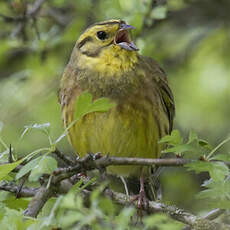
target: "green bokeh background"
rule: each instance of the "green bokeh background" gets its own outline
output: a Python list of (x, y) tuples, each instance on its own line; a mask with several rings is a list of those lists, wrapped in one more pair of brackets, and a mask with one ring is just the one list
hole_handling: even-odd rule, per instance
[[(27, 154), (37, 149), (48, 145), (47, 137), (40, 132), (34, 130), (28, 133), (21, 141), (20, 137), (26, 125), (50, 123), (51, 138), (56, 139), (63, 131), (60, 107), (58, 103), (57, 94), (60, 79), (64, 68), (67, 63), (76, 40), (84, 29), (90, 24), (102, 20), (114, 18), (120, 18), (137, 28), (133, 33), (133, 38), (141, 54), (152, 57), (157, 60), (166, 72), (175, 97), (176, 111), (175, 128), (179, 129), (186, 138), (190, 130), (195, 131), (202, 138), (215, 145), (225, 138), (230, 132), (229, 118), (230, 114), (230, 15), (230, 0), (157, 0), (113, 0), (109, 1), (95, 0), (54, 0), (45, 2), (37, 17), (36, 26), (31, 19), (26, 22), (24, 34), (17, 31), (20, 25), (19, 21), (11, 22), (0, 16), (0, 120), (3, 125), (1, 136), (7, 145), (11, 144), (18, 155)], [(166, 188), (164, 194), (167, 201), (191, 209), (199, 207), (199, 203), (193, 203), (194, 195), (199, 189), (199, 180), (189, 173), (183, 173), (178, 169), (172, 169), (162, 175), (162, 180)], [(0, 13), (6, 16), (19, 17), (22, 13), (19, 6), (24, 1), (16, 0), (10, 1), (0, 1)], [(58, 145), (60, 150), (67, 153), (73, 151), (67, 140), (63, 139)], [(34, 1), (27, 0), (29, 8)], [(4, 151), (4, 147), (0, 145), (0, 152)], [(229, 151), (228, 145), (222, 151)]]

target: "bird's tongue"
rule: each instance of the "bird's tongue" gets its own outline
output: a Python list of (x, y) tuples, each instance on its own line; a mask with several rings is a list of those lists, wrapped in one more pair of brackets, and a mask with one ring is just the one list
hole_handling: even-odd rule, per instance
[(132, 41), (131, 42), (130, 36), (128, 30), (135, 28), (129, 25), (123, 24), (122, 24), (119, 31), (118, 32), (115, 38), (115, 44), (116, 44), (125, 49), (131, 51), (137, 51), (138, 49)]
[(129, 43), (125, 42), (121, 42), (116, 45), (118, 45), (123, 48), (130, 51), (138, 51), (139, 50), (132, 41)]

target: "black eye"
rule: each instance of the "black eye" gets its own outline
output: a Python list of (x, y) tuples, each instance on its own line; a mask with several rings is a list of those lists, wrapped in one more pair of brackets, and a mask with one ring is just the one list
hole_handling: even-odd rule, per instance
[(104, 31), (98, 31), (97, 33), (97, 37), (101, 40), (105, 40), (107, 37), (107, 33)]

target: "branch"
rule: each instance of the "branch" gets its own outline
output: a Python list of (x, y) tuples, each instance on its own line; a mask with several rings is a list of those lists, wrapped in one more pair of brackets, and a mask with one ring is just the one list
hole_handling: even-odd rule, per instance
[(33, 5), (31, 9), (29, 10), (28, 11), (26, 15), (28, 17), (35, 17), (35, 16), (40, 10), (42, 6), (42, 4), (47, 0), (36, 0)]
[[(174, 206), (170, 206), (160, 202), (149, 201), (149, 207), (142, 207), (142, 209), (148, 213), (153, 213), (160, 212), (165, 213), (169, 215), (174, 219), (188, 225), (185, 229), (192, 229), (196, 230), (200, 229), (205, 230), (225, 230), (230, 229), (230, 226), (223, 224), (219, 224), (213, 221), (210, 221), (221, 215), (225, 210), (216, 209), (207, 214), (205, 217), (201, 218), (188, 212)], [(37, 188), (23, 188), (20, 192), (21, 197), (29, 197), (34, 196), (27, 209), (25, 212), (25, 216), (36, 217), (46, 202), (50, 197), (56, 196), (59, 189), (56, 185), (51, 183), (48, 187), (44, 185), (39, 189)], [(137, 202), (129, 202), (132, 198), (122, 193), (115, 192), (109, 189), (104, 190), (104, 194), (120, 205), (125, 206), (133, 204), (138, 208)], [(1, 185), (0, 188), (2, 190), (8, 191), (17, 194), (20, 187), (14, 184), (10, 184)], [(86, 199), (89, 199), (91, 192), (84, 189), (82, 192)]]
[[(69, 178), (74, 175), (78, 173), (80, 173), (84, 171), (88, 171), (96, 169), (102, 169), (107, 167), (111, 165), (139, 165), (150, 166), (154, 165), (161, 166), (182, 166), (188, 163), (193, 162), (193, 160), (184, 159), (180, 158), (160, 159), (143, 158), (139, 158), (117, 157), (111, 157), (107, 156), (101, 157), (97, 155), (89, 154), (82, 158), (80, 158), (77, 162), (76, 160), (75, 166), (71, 166), (66, 168), (60, 168), (53, 172), (54, 176), (52, 180), (52, 184), (56, 184), (65, 179)], [(100, 157), (101, 158), (97, 159), (95, 159), (95, 155), (97, 157), (96, 158)]]
[[(170, 206), (162, 203), (153, 201), (149, 201), (149, 206), (147, 207), (142, 207), (142, 209), (149, 213), (153, 213), (160, 212), (165, 213), (169, 215), (174, 219), (190, 226), (195, 230), (201, 230), (199, 229), (206, 230), (225, 230), (230, 229), (230, 225), (216, 223), (216, 222), (206, 219), (198, 217), (188, 212), (178, 208), (174, 206)], [(122, 193), (115, 192), (109, 189), (106, 189), (103, 193), (117, 203), (123, 206), (129, 206), (131, 202), (130, 201), (131, 197), (128, 196)], [(90, 193), (87, 191), (83, 190), (83, 193), (88, 196)], [(138, 205), (136, 201), (134, 204), (137, 209)]]
[(5, 21), (6, 22), (10, 23), (15, 22), (20, 22), (27, 21), (25, 20), (32, 18), (30, 17), (35, 17), (36, 15), (40, 10), (42, 6), (42, 4), (47, 0), (39, 0), (35, 1), (31, 9), (28, 9), (25, 15), (17, 16), (9, 16), (2, 14), (0, 14), (0, 18), (1, 16)]
[(25, 187), (19, 188), (21, 187), (15, 184), (9, 183), (7, 183), (5, 184), (0, 185), (0, 190), (2, 190), (10, 192), (15, 194), (20, 197), (33, 197), (36, 193), (38, 190), (38, 188), (31, 188)]
[(205, 219), (212, 220), (216, 219), (218, 217), (224, 213), (226, 211), (223, 209), (218, 209), (220, 208), (216, 209), (215, 209), (211, 211), (205, 216), (204, 217)]
[[(79, 173), (83, 171), (87, 171), (96, 169), (100, 169), (105, 168), (112, 165), (137, 165), (150, 166), (155, 165), (159, 166), (172, 167), (172, 166), (177, 167), (183, 166), (186, 164), (194, 162), (199, 160), (186, 159), (180, 158), (170, 158), (160, 159), (144, 158), (140, 158), (118, 157), (113, 157), (106, 156), (100, 157), (96, 156), (99, 159), (95, 159), (95, 156), (96, 155), (89, 154), (82, 158), (80, 158), (77, 162), (76, 160), (75, 166), (73, 166), (65, 168), (61, 168), (55, 171), (53, 175), (60, 175), (60, 178), (55, 178), (55, 180), (61, 180), (69, 177), (77, 173)], [(228, 166), (230, 166), (229, 162), (223, 162)]]
[(56, 189), (52, 186), (49, 186), (48, 188), (44, 185), (39, 189), (33, 198), (31, 202), (30, 202), (28, 207), (24, 213), (25, 216), (36, 217), (38, 217), (37, 216), (39, 212), (45, 204), (50, 197), (54, 196), (54, 189)]
[(150, 166), (154, 165), (159, 166), (183, 166), (186, 164), (193, 162), (194, 160), (185, 159), (179, 158), (169, 158), (161, 159), (143, 158), (139, 158), (119, 157), (113, 157), (105, 156), (95, 161), (96, 165), (99, 167), (106, 167), (110, 165), (141, 165)]
[(2, 14), (0, 14), (0, 18), (1, 16), (5, 22), (10, 23), (16, 22), (20, 22), (25, 20), (24, 17), (20, 16), (15, 17), (9, 16)]
[[(30, 203), (28, 208), (25, 213), (26, 216), (36, 217), (48, 199), (53, 196), (56, 196), (59, 191), (60, 184), (63, 180), (71, 178), (72, 176), (84, 171), (96, 169), (101, 169), (111, 165), (144, 165), (149, 166), (153, 165), (164, 166), (182, 166), (186, 164), (195, 161), (181, 158), (159, 159), (136, 158), (132, 158), (112, 157), (106, 156), (102, 157), (98, 154), (93, 155), (89, 154), (82, 158), (81, 158), (74, 163), (76, 165), (65, 168), (60, 168), (54, 172), (48, 187), (45, 183), (40, 189), (33, 190), (26, 188), (22, 188), (20, 196), (34, 196)], [(222, 210), (215, 210), (211, 212), (204, 218), (200, 218), (190, 213), (176, 207), (167, 205), (159, 202), (149, 201), (149, 209), (145, 210), (152, 213), (157, 212), (162, 212), (167, 213), (174, 219), (189, 225), (190, 226), (201, 226), (199, 225), (217, 226), (217, 224), (211, 220), (222, 213)], [(129, 197), (124, 194), (106, 190), (105, 193), (118, 203), (122, 205), (130, 205)], [(0, 189), (8, 191), (15, 193), (19, 191), (17, 186), (8, 186), (4, 185), (6, 186), (0, 187)], [(58, 150), (58, 156), (64, 157)], [(69, 159), (65, 158), (66, 163), (70, 163)], [(210, 228), (211, 230), (215, 228)]]
[(65, 155), (67, 154), (64, 154), (61, 152), (56, 148), (55, 151), (52, 152), (52, 153), (57, 155), (57, 157), (59, 157), (65, 164), (69, 166), (72, 166), (76, 163), (74, 162), (70, 159), (70, 158)]
[[(219, 224), (211, 221), (209, 221), (219, 216), (224, 210), (216, 209), (212, 211), (203, 218), (198, 217), (188, 212), (178, 208), (174, 206), (170, 206), (162, 203), (153, 201), (149, 201), (149, 207), (142, 207), (143, 210), (149, 213), (153, 213), (160, 212), (165, 213), (169, 215), (174, 219), (183, 223), (190, 225), (185, 229), (191, 229), (192, 226), (196, 230), (196, 229), (209, 230), (225, 230), (230, 229), (230, 226), (223, 224)], [(35, 196), (30, 203), (29, 206), (25, 212), (25, 216), (36, 217), (48, 199), (53, 196), (56, 196), (56, 190), (52, 185), (47, 188), (46, 186), (42, 186), (40, 189), (36, 188), (22, 188), (20, 195), (23, 197), (28, 197)], [(130, 206), (128, 205), (133, 204), (138, 208), (137, 202), (130, 203), (131, 197), (126, 195), (122, 193), (115, 192), (107, 188), (103, 193), (117, 203), (123, 206)], [(6, 184), (0, 186), (0, 189), (11, 192), (16, 194), (18, 191), (18, 186), (14, 184)], [(91, 193), (91, 192), (85, 189), (82, 192), (86, 199), (88, 199)]]
[(63, 173), (79, 172), (82, 170), (86, 170), (84, 171), (103, 168), (107, 167), (111, 165), (137, 165), (150, 166), (154, 165), (161, 166), (185, 166), (183, 165), (196, 161), (194, 160), (178, 158), (159, 159), (145, 158), (140, 158), (118, 157), (113, 157), (107, 156), (99, 157), (98, 156), (96, 160), (94, 156), (95, 155), (89, 154), (84, 157), (76, 161), (75, 166), (70, 167), (66, 168), (62, 168), (55, 171), (54, 174), (57, 175)]

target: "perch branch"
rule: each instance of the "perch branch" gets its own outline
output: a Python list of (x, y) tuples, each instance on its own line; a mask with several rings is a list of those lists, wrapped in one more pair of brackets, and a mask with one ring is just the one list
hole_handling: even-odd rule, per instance
[[(84, 171), (96, 169), (101, 169), (111, 165), (145, 165), (149, 166), (153, 165), (164, 166), (182, 166), (186, 164), (195, 161), (181, 158), (159, 159), (131, 158), (112, 157), (106, 156), (102, 156), (89, 154), (86, 156), (76, 161), (75, 165), (65, 168), (60, 168), (55, 171), (54, 172), (48, 187), (45, 183), (40, 189), (31, 190), (27, 188), (22, 188), (20, 196), (34, 196), (27, 209), (25, 215), (33, 217), (36, 217), (48, 199), (53, 196), (57, 195), (60, 184), (64, 179), (68, 179), (72, 176)], [(205, 218), (200, 218), (190, 213), (176, 207), (167, 205), (159, 202), (150, 201), (149, 207), (148, 211), (152, 213), (157, 212), (161, 212), (168, 213), (172, 218), (189, 225), (190, 226), (199, 226), (203, 224), (217, 227), (217, 223), (213, 222), (212, 219), (219, 215), (223, 211), (217, 210), (210, 212)], [(130, 205), (130, 201), (129, 197), (121, 193), (117, 193), (106, 189), (105, 193), (118, 203), (122, 205)], [(0, 189), (15, 193), (19, 190), (15, 186), (10, 188), (5, 185), (5, 187), (0, 187)], [(218, 225), (218, 229), (222, 229), (222, 226)], [(215, 228), (210, 228), (211, 230)]]

